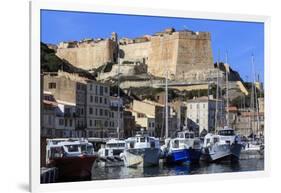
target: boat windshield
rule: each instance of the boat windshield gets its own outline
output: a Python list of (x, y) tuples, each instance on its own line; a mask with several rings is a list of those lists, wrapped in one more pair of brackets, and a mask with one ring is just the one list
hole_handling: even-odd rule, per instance
[(93, 145), (89, 145), (88, 143), (87, 148), (87, 153), (92, 154), (93, 152)]
[(233, 136), (234, 134), (234, 130), (221, 130), (217, 133), (220, 135), (225, 136)]
[(70, 152), (79, 152), (78, 145), (66, 145), (66, 147), (69, 153)]
[(81, 151), (82, 153), (86, 153), (91, 154), (93, 151), (93, 146), (90, 144), (84, 144), (82, 145), (81, 146)]
[(185, 138), (194, 138), (194, 133), (186, 133), (185, 136)]
[(50, 153), (49, 158), (51, 159), (55, 158), (59, 158), (63, 156), (63, 153), (64, 151), (62, 147), (53, 147), (51, 148), (50, 149)]
[(179, 140), (174, 140), (173, 145), (172, 143), (172, 148), (179, 148)]
[(144, 137), (140, 137), (139, 140), (139, 142), (146, 142), (146, 138)]
[(105, 145), (107, 146), (105, 147), (112, 148), (125, 147), (125, 143), (110, 143)]

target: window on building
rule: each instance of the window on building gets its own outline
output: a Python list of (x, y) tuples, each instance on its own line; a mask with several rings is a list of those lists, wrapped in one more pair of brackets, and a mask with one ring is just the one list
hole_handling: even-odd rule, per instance
[(59, 119), (59, 125), (62, 125), (60, 126), (64, 125), (64, 119)]
[(107, 98), (104, 98), (104, 104), (107, 104)]
[(67, 124), (67, 119), (65, 119), (65, 123), (64, 125), (66, 128)]
[(104, 91), (107, 95), (108, 91), (108, 87), (104, 87)]
[(93, 102), (93, 95), (91, 95), (90, 98), (90, 102)]
[(56, 83), (54, 82), (50, 82), (48, 85), (49, 89), (56, 89)]
[(100, 104), (104, 103), (103, 102), (102, 97), (100, 97)]
[(48, 124), (51, 125), (52, 121), (51, 120), (51, 116), (48, 116)]
[(92, 125), (92, 120), (90, 118), (89, 123), (90, 128)]
[(95, 93), (97, 96), (98, 92), (98, 85), (96, 85), (95, 88)]
[(95, 112), (96, 117), (98, 114), (98, 109), (96, 107)]
[(103, 109), (100, 109), (100, 116), (103, 116)]
[(98, 103), (98, 96), (95, 96), (95, 103)]
[(102, 97), (103, 93), (103, 86), (100, 86), (100, 94)]
[(72, 120), (69, 120), (69, 126), (72, 127), (72, 122), (73, 124)]
[(108, 110), (106, 108), (104, 112), (105, 116), (108, 116)]
[(93, 114), (93, 108), (91, 107), (89, 107), (89, 114)]
[(155, 128), (154, 127), (154, 122), (152, 122), (151, 125), (151, 127)]

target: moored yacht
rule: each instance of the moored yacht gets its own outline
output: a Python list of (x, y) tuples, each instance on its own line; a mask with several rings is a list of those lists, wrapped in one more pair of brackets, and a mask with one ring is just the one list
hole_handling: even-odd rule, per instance
[(124, 165), (124, 163), (122, 159), (120, 158), (120, 154), (124, 152), (126, 143), (125, 142), (124, 140), (116, 139), (109, 139), (111, 140), (107, 141), (105, 145), (99, 149), (98, 153), (99, 157), (98, 164), (100, 166), (119, 166)]
[(202, 153), (202, 159), (208, 161), (213, 162), (221, 160), (228, 160), (235, 161), (239, 160), (241, 150), (243, 146), (242, 144), (239, 136), (235, 134), (233, 129), (231, 128), (226, 127), (224, 128), (219, 130), (217, 134), (212, 134), (210, 133), (205, 136), (204, 141)]
[(158, 165), (159, 164), (160, 152), (161, 152), (160, 147), (159, 139), (154, 137), (152, 137), (145, 133), (142, 131), (135, 136), (136, 137), (131, 137), (125, 140), (126, 143), (124, 153), (121, 153), (121, 157), (124, 161), (125, 166), (130, 167), (145, 167), (149, 166)]
[(202, 148), (200, 139), (197, 137), (196, 137), (194, 132), (193, 131), (185, 130), (184, 131), (178, 132), (178, 138), (183, 139), (184, 139), (185, 143), (188, 148), (188, 155), (189, 153), (191, 163), (198, 163), (200, 159), (201, 153)]
[(47, 154), (46, 159), (47, 166), (52, 167), (57, 167), (59, 172), (59, 180), (63, 181), (82, 180), (90, 180), (92, 172), (92, 167), (97, 158), (97, 155), (95, 155), (93, 149), (93, 145), (84, 139), (47, 139), (46, 154)]
[(165, 140), (165, 144), (162, 148), (164, 160), (165, 160), (167, 164), (179, 164), (187, 162), (194, 163), (199, 162), (201, 154), (201, 148), (200, 139), (196, 138), (194, 132), (186, 130), (184, 131), (178, 132), (178, 134), (176, 138), (168, 139)]

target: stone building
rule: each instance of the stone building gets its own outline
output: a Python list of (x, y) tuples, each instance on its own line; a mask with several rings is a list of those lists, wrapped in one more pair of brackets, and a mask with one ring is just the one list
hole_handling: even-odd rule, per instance
[(233, 124), (233, 128), (234, 128), (237, 134), (248, 137), (252, 134), (256, 135), (257, 136), (261, 134), (264, 134), (264, 112), (256, 113), (248, 111), (243, 111), (245, 112), (239, 112), (237, 118), (235, 122), (235, 124)]
[(178, 130), (182, 130), (186, 128), (187, 124), (186, 120), (187, 108), (184, 102), (180, 101), (173, 101), (171, 104), (172, 107), (175, 112), (176, 117), (177, 129)]
[(225, 110), (223, 102), (220, 100), (212, 99), (212, 97), (200, 97), (190, 100), (186, 101), (186, 105), (187, 115), (186, 113), (187, 121), (187, 127), (193, 129), (197, 130), (199, 134), (203, 131), (214, 131), (215, 129), (216, 105), (217, 107), (217, 128), (222, 127), (225, 125)]
[(124, 131), (124, 136), (122, 137), (126, 138), (131, 137), (135, 135), (137, 130), (136, 129), (136, 124), (135, 117), (131, 111), (129, 110), (131, 109), (125, 109), (123, 112)]
[(57, 47), (57, 56), (68, 61), (75, 66), (87, 70), (97, 68), (109, 62), (116, 63), (118, 54), (123, 61), (136, 61), (147, 64), (148, 69), (148, 73), (162, 78), (165, 74), (165, 66), (168, 65), (169, 75), (170, 78), (180, 78), (184, 73), (187, 77), (191, 77), (189, 73), (194, 74), (202, 73), (207, 70), (214, 68), (211, 46), (211, 37), (209, 32), (195, 32), (187, 30), (176, 31), (174, 28), (168, 28), (165, 31), (132, 39), (124, 38), (117, 41), (117, 33), (112, 33), (111, 38), (103, 39), (89, 39), (78, 42), (62, 42)]
[(136, 129), (139, 131), (143, 128), (149, 135), (154, 136), (156, 135), (155, 126), (155, 117), (135, 110), (131, 110), (132, 114), (135, 118), (136, 125)]
[(87, 79), (81, 77), (76, 74), (71, 74), (64, 72), (58, 71), (60, 72), (54, 73), (45, 73), (43, 77), (43, 85), (44, 91), (51, 92), (54, 97), (57, 101), (62, 101), (66, 103), (73, 104), (75, 107), (75, 129), (78, 130), (84, 130), (86, 127), (86, 81)]
[[(165, 134), (165, 110), (164, 105), (152, 101), (146, 100), (141, 101), (135, 100), (134, 99), (132, 107), (132, 110), (138, 113), (139, 114), (135, 115), (136, 123), (138, 123), (138, 118), (145, 118), (148, 120), (147, 123), (149, 128), (149, 123), (152, 128), (150, 128), (155, 130), (155, 132), (154, 133), (156, 137), (163, 137)], [(177, 130), (177, 126), (176, 119), (175, 115), (171, 107), (169, 105), (168, 114), (169, 118), (168, 119), (168, 123), (169, 131), (168, 129), (169, 134), (167, 134), (171, 137), (174, 136)]]
[(87, 95), (86, 99), (87, 107), (86, 113), (87, 121), (87, 136), (90, 137), (108, 137), (108, 129), (110, 126), (110, 113), (111, 115), (110, 106), (110, 89), (109, 85), (105, 84), (95, 81), (87, 81)]
[(54, 96), (49, 92), (44, 91), (44, 94), (42, 114), (42, 123), (41, 136), (48, 137), (62, 138), (69, 137), (82, 137), (83, 135), (83, 131), (79, 130), (76, 129), (76, 104), (63, 101), (55, 100)]
[(258, 106), (259, 112), (264, 113), (264, 99), (265, 98), (261, 97), (259, 98), (258, 99)]
[[(117, 138), (118, 137), (118, 133), (116, 132), (119, 132), (119, 137), (122, 138), (124, 137), (124, 125), (128, 124), (125, 121), (124, 123), (124, 118), (123, 114), (124, 110), (123, 106), (123, 102), (122, 98), (117, 99), (119, 98), (117, 97), (111, 96), (110, 99), (110, 115), (109, 113), (110, 120), (109, 124), (108, 133), (109, 137), (113, 137)], [(119, 116), (118, 113), (118, 107), (119, 109)], [(118, 121), (119, 119), (119, 123)]]

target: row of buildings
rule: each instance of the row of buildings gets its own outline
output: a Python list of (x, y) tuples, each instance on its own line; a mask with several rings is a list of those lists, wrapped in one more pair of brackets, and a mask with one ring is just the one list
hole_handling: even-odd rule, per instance
[[(111, 92), (110, 85), (93, 80), (88, 80), (77, 75), (59, 71), (58, 73), (47, 73), (42, 76), (42, 122), (42, 128), (41, 135), (47, 137), (83, 137), (114, 138), (118, 137), (125, 138), (133, 135), (142, 128), (145, 128), (150, 135), (161, 137), (165, 135), (165, 109), (164, 92), (157, 94), (156, 101), (145, 100), (141, 101), (137, 100), (133, 100), (128, 104), (124, 105), (122, 98), (118, 98), (115, 93)], [(211, 131), (226, 124), (225, 115), (225, 107), (223, 101), (214, 99), (212, 96), (206, 96), (184, 101), (169, 101), (168, 110), (168, 126), (169, 136), (175, 136), (176, 132), (185, 128), (193, 130), (198, 135)], [(260, 112), (259, 119), (248, 119), (252, 117), (250, 112), (236, 109), (232, 110), (236, 107), (229, 108), (230, 116), (230, 125), (243, 135), (249, 135), (258, 124), (262, 129), (263, 121), (263, 112)], [(249, 124), (249, 120), (253, 120), (253, 124)]]
[(128, 112), (124, 113), (122, 99), (115, 96), (110, 96), (110, 86), (96, 81), (80, 77), (75, 74), (71, 74), (64, 72), (59, 72), (57, 73), (47, 73), (42, 76), (43, 87), (42, 100), (42, 135), (49, 137), (117, 137), (117, 127), (119, 126), (120, 137), (124, 135), (124, 128), (123, 124), (127, 117), (131, 118)]

